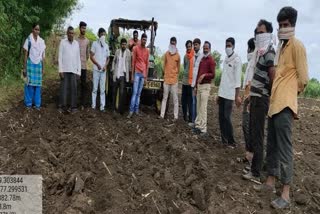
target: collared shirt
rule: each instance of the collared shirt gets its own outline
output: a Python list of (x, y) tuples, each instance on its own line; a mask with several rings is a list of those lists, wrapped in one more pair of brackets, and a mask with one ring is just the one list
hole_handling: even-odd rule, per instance
[(62, 40), (61, 40), (59, 48), (59, 72), (68, 73), (74, 73), (78, 75), (81, 75), (81, 69), (80, 52), (79, 43), (75, 40), (74, 39), (71, 43), (67, 38)]
[(140, 45), (141, 43), (139, 39), (136, 41), (135, 42), (133, 38), (132, 37), (129, 41), (130, 52), (131, 50), (132, 52), (133, 47)]
[(218, 93), (218, 96), (229, 100), (235, 100), (235, 90), (236, 88), (240, 88), (241, 84), (242, 63), (240, 57), (235, 53), (230, 57), (226, 57), (226, 59), (224, 60), (222, 73), (220, 85)]
[(197, 77), (197, 84), (199, 79), (202, 75), (205, 75), (203, 79), (199, 84), (211, 84), (212, 79), (214, 79), (215, 75), (215, 70), (216, 64), (212, 56), (210, 55), (206, 56), (203, 56), (200, 63), (199, 68), (198, 74)]
[(195, 52), (194, 61), (194, 66), (193, 71), (192, 82), (191, 86), (194, 87), (195, 87), (198, 73), (200, 63), (203, 56), (203, 54), (201, 50), (199, 50), (196, 54)]
[(133, 73), (134, 72), (139, 72), (143, 74), (146, 79), (148, 71), (149, 63), (149, 53), (148, 49), (143, 47), (140, 45), (133, 47), (132, 60)]
[[(46, 46), (44, 40), (39, 36), (37, 36), (37, 40), (35, 40), (32, 34), (32, 32), (27, 39), (25, 41), (23, 48), (27, 51), (29, 51), (29, 57), (33, 64), (38, 64), (42, 61), (45, 56), (45, 52)], [(29, 48), (29, 41), (31, 46), (30, 47), (30, 51)]]
[(306, 51), (304, 45), (297, 39), (293, 36), (281, 50), (279, 61), (276, 67), (276, 71), (275, 76), (272, 87), (271, 97), (270, 98), (269, 117), (279, 113), (284, 109), (288, 107), (292, 110), (296, 118), (298, 111), (298, 98), (297, 100), (298, 93), (302, 92), (309, 79), (308, 74), (308, 67), (307, 62)]
[[(101, 66), (101, 71), (106, 64), (106, 61), (109, 56), (109, 48), (108, 44), (105, 43), (103, 46), (99, 40), (98, 40), (94, 42), (93, 42), (91, 50), (92, 53), (94, 53), (94, 57), (97, 63)], [(93, 69), (99, 71), (98, 67), (94, 64), (93, 67)]]
[(251, 83), (250, 92), (250, 96), (256, 96), (260, 97), (265, 96), (269, 97), (270, 96), (271, 88), (269, 74), (269, 68), (274, 66), (275, 51), (273, 47), (271, 45), (267, 50), (265, 54), (261, 56), (259, 56), (255, 69)]
[(82, 38), (78, 37), (77, 40), (79, 44), (80, 48), (80, 53), (81, 65), (81, 69), (87, 69), (87, 61), (89, 57), (89, 43), (90, 43), (88, 39), (86, 38)]
[(174, 84), (178, 82), (178, 78), (180, 67), (180, 56), (178, 52), (172, 55), (167, 51), (164, 57), (164, 82), (167, 84)]

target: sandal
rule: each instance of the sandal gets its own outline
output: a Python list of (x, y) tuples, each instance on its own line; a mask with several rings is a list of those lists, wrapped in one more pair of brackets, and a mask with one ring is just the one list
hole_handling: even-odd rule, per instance
[(253, 186), (254, 190), (258, 191), (259, 192), (271, 192), (275, 194), (276, 192), (276, 188), (274, 186), (272, 187), (264, 183), (264, 184), (259, 185), (255, 185)]
[(285, 209), (290, 207), (290, 201), (288, 201), (284, 199), (281, 197), (278, 198), (271, 202), (271, 206), (275, 209)]

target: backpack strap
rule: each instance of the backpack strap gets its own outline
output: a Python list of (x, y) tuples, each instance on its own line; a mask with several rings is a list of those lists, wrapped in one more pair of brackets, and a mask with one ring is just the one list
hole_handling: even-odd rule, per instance
[(31, 44), (31, 40), (29, 35), (28, 40), (28, 58), (30, 54)]

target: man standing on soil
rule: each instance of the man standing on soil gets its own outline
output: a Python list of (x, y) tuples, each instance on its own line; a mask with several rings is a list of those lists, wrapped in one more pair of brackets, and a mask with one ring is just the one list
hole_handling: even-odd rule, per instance
[(192, 48), (192, 41), (188, 40), (185, 45), (186, 47), (186, 53), (184, 57), (183, 67), (182, 88), (182, 94), (181, 99), (183, 114), (183, 118), (185, 122), (192, 123), (192, 86), (191, 88), (194, 63), (194, 51)]
[[(255, 40), (256, 39), (252, 38), (248, 41), (247, 58), (248, 62), (246, 70), (244, 77), (243, 85), (244, 91), (243, 101), (244, 105), (243, 104), (242, 121), (242, 126), (245, 142), (246, 155), (245, 157), (247, 161), (251, 164), (252, 159), (253, 155), (253, 149), (250, 140), (250, 115), (249, 111), (250, 97), (250, 87), (254, 71), (255, 66), (252, 59), (254, 54), (255, 48)], [(250, 171), (250, 168), (245, 168)]]
[(257, 52), (255, 52), (254, 60), (255, 68), (250, 88), (250, 132), (250, 142), (253, 147), (253, 157), (250, 171), (242, 176), (243, 178), (249, 180), (253, 179), (259, 181), (263, 164), (264, 150), (264, 138), (265, 122), (269, 106), (269, 98), (275, 71), (274, 63), (275, 51), (273, 47), (273, 30), (272, 23), (265, 20), (260, 20), (257, 26), (256, 44), (257, 48)]
[(59, 73), (61, 81), (60, 94), (59, 108), (59, 112), (62, 113), (67, 110), (67, 101), (68, 89), (70, 88), (71, 101), (70, 108), (71, 113), (75, 113), (77, 110), (77, 79), (80, 78), (81, 72), (81, 67), (80, 52), (79, 43), (74, 40), (74, 28), (70, 26), (67, 31), (67, 38), (62, 40), (59, 47)]
[(32, 26), (32, 33), (28, 37), (25, 42), (23, 48), (25, 52), (24, 63), (24, 67), (23, 74), (26, 79), (24, 90), (24, 102), (27, 109), (31, 108), (33, 104), (37, 110), (40, 110), (41, 104), (41, 94), (42, 78), (44, 70), (44, 64), (45, 50), (46, 48), (44, 40), (39, 36), (40, 32), (40, 27), (37, 23)]
[(199, 38), (195, 38), (193, 42), (194, 49), (195, 53), (194, 60), (194, 64), (192, 78), (192, 85), (191, 83), (192, 91), (192, 122), (188, 124), (190, 127), (194, 128), (194, 125), (197, 114), (197, 96), (195, 92), (196, 83), (198, 74), (199, 66), (200, 63), (203, 56), (203, 54), (200, 50), (201, 45), (201, 41)]
[(136, 46), (133, 48), (132, 59), (132, 77), (131, 81), (133, 81), (133, 89), (130, 106), (130, 110), (129, 114), (127, 118), (129, 119), (133, 116), (134, 112), (136, 115), (140, 115), (139, 111), (140, 99), (141, 94), (143, 87), (145, 79), (148, 75), (149, 59), (149, 50), (146, 48), (147, 36), (144, 32), (141, 37), (141, 44)]
[(80, 50), (81, 68), (81, 75), (80, 79), (81, 83), (80, 87), (81, 97), (80, 96), (81, 108), (83, 109), (85, 106), (86, 99), (85, 95), (87, 94), (87, 87), (86, 83), (87, 75), (87, 61), (89, 58), (89, 40), (85, 37), (87, 24), (85, 22), (81, 21), (79, 25), (80, 34), (77, 40), (80, 46)]
[(242, 65), (240, 57), (234, 52), (235, 44), (235, 39), (231, 37), (226, 40), (226, 57), (224, 61), (222, 75), (219, 89), (218, 93), (217, 102), (219, 106), (219, 122), (220, 126), (222, 143), (231, 147), (232, 148), (236, 146), (236, 143), (234, 139), (232, 122), (231, 121), (231, 117), (234, 99), (238, 108), (241, 104), (240, 90), (241, 82)]
[[(124, 37), (121, 40), (121, 48), (116, 51), (112, 64), (113, 78), (113, 107), (114, 111), (116, 111), (116, 107), (117, 95), (119, 100), (118, 110), (120, 114), (123, 114), (124, 96), (126, 83), (130, 82), (129, 81), (129, 75), (131, 68), (131, 53), (127, 47), (127, 41)], [(118, 92), (119, 89), (119, 94)]]
[(270, 105), (268, 114), (269, 118), (268, 121), (267, 160), (267, 167), (268, 177), (265, 184), (253, 187), (258, 190), (269, 190), (275, 192), (275, 187), (276, 177), (279, 177), (283, 186), (281, 196), (270, 204), (277, 209), (283, 209), (290, 206), (290, 185), (292, 181), (293, 171), (293, 159), (292, 136), (292, 125), (293, 119), (297, 118), (298, 108), (298, 104), (297, 95), (303, 91), (308, 81), (308, 68), (307, 64), (306, 51), (303, 44), (295, 37), (295, 27), (297, 19), (297, 10), (291, 7), (284, 7), (279, 11), (277, 18), (279, 26), (278, 37), (280, 41), (276, 53), (275, 60), (276, 70), (270, 100)]
[(140, 40), (138, 38), (139, 35), (137, 30), (134, 30), (133, 35), (133, 39), (132, 37), (129, 41), (129, 50), (132, 51), (135, 46), (140, 45)]
[(106, 75), (108, 63), (109, 63), (109, 47), (105, 40), (106, 32), (104, 28), (100, 28), (98, 31), (98, 36), (99, 36), (98, 40), (93, 43), (92, 46), (90, 54), (90, 58), (94, 65), (93, 66), (93, 81), (92, 102), (92, 109), (96, 109), (96, 100), (98, 88), (98, 84), (100, 87), (100, 110), (101, 112), (105, 112), (105, 102), (106, 104), (105, 95)]
[(180, 56), (177, 49), (176, 44), (177, 42), (176, 37), (172, 37), (170, 40), (169, 50), (166, 53), (164, 57), (164, 93), (161, 106), (161, 113), (159, 117), (159, 118), (163, 119), (164, 118), (166, 109), (167, 101), (170, 92), (173, 99), (174, 107), (174, 120), (172, 121), (176, 121), (178, 118), (179, 105), (178, 100), (178, 78), (180, 67)]
[(208, 101), (210, 94), (211, 87), (211, 83), (215, 76), (215, 68), (216, 64), (211, 54), (211, 45), (209, 41), (205, 41), (203, 47), (203, 56), (200, 63), (196, 82), (195, 93), (197, 96), (197, 116), (195, 121), (195, 125), (194, 132), (204, 137), (207, 136), (207, 109)]

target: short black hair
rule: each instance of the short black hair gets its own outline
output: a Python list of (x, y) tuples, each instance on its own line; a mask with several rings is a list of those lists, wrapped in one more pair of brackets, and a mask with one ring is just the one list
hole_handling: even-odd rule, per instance
[(67, 32), (72, 31), (75, 29), (71, 26), (70, 25), (67, 29)]
[(232, 37), (228, 37), (230, 38), (226, 39), (226, 43), (229, 42), (234, 46), (235, 46), (235, 39)]
[(267, 32), (268, 33), (272, 33), (273, 31), (272, 23), (267, 21), (268, 20), (262, 19), (258, 22), (258, 26), (265, 25)]
[(211, 49), (211, 43), (209, 41), (205, 41), (204, 44), (204, 45), (207, 44), (209, 45), (209, 49)]
[(135, 30), (134, 29), (133, 34), (138, 34), (138, 32), (139, 31)]
[(288, 6), (287, 7), (283, 7), (279, 12), (277, 16), (277, 21), (279, 22), (287, 20), (289, 20), (289, 21), (293, 27), (295, 27), (297, 19), (298, 14), (297, 10), (292, 7)]
[(128, 43), (127, 42), (126, 38), (122, 38), (120, 42), (120, 44), (124, 43)]
[(79, 28), (84, 27), (82, 26), (86, 27), (87, 25), (88, 24), (83, 21), (80, 21), (79, 26)]
[(255, 47), (255, 45), (254, 38), (250, 38), (247, 43), (248, 44), (248, 48), (250, 51), (254, 51)]
[(177, 44), (177, 40), (176, 37), (171, 37), (170, 40), (170, 44), (172, 42), (176, 42)]
[(144, 32), (141, 36), (141, 40), (143, 38), (147, 38), (147, 34), (145, 33)]
[(40, 26), (39, 23), (34, 23), (32, 24), (32, 28), (33, 30), (36, 26)]
[(193, 44), (197, 44), (196, 43), (200, 45), (201, 45), (201, 40), (199, 38), (196, 38), (193, 40)]
[(192, 47), (192, 41), (191, 40), (187, 40), (185, 44), (186, 49), (189, 43), (190, 44), (191, 44)]
[(103, 28), (99, 28), (98, 33), (99, 37), (102, 33), (106, 33), (106, 30)]

